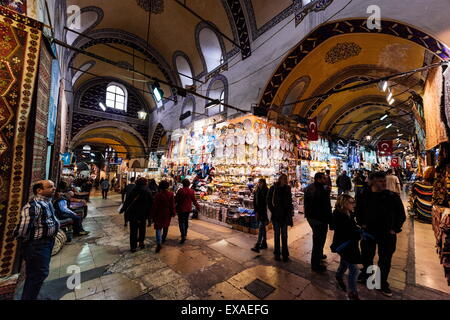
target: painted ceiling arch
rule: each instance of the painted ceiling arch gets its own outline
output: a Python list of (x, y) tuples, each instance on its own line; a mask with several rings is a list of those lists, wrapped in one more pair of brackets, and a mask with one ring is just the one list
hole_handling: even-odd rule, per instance
[[(390, 82), (395, 99), (394, 108), (387, 104), (385, 93), (375, 84), (334, 94), (334, 90), (351, 86), (373, 79), (422, 67), (429, 60), (428, 51), (444, 60), (449, 60), (450, 50), (441, 43), (415, 28), (393, 21), (383, 21), (384, 28), (379, 32), (373, 32), (365, 27), (366, 21), (359, 18), (322, 25), (305, 37), (283, 60), (267, 84), (260, 101), (259, 107), (269, 112), (271, 106), (282, 106), (288, 91), (298, 78), (306, 76), (311, 78), (309, 86), (301, 99), (325, 94), (325, 96), (296, 104), (291, 113), (304, 117), (311, 118), (320, 114), (323, 118), (319, 130), (329, 135), (343, 135), (348, 138), (352, 136), (356, 125), (343, 129), (335, 124), (368, 119), (374, 119), (374, 115), (378, 115), (383, 107), (394, 116), (401, 110), (410, 111), (410, 106), (401, 104), (411, 97), (411, 91), (421, 95), (426, 74), (419, 73)], [(324, 110), (329, 105), (333, 106), (323, 115)], [(402, 132), (409, 133), (409, 128), (403, 127)], [(369, 108), (378, 105), (379, 109)], [(400, 119), (403, 123), (408, 120)]]

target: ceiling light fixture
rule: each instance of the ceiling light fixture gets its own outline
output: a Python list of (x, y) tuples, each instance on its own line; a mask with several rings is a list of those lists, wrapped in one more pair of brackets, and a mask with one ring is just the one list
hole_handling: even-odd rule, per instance
[(392, 99), (388, 100), (389, 105), (392, 105), (395, 101), (395, 99), (394, 98), (390, 98)]
[(145, 110), (142, 110), (138, 111), (138, 118), (142, 120), (145, 120), (147, 116), (147, 112)]
[(106, 111), (106, 107), (101, 101), (99, 104), (100, 108), (104, 111)]
[(380, 82), (379, 83), (379, 87), (381, 91), (386, 92), (386, 91), (388, 88), (388, 82), (386, 81), (382, 81)]
[(380, 120), (382, 120), (386, 119), (389, 115), (387, 112), (386, 114), (381, 117)]
[(386, 128), (386, 129), (391, 127), (392, 125), (392, 123), (391, 123), (387, 125)]
[(387, 97), (387, 100), (390, 101), (393, 97), (393, 93), (390, 91)]

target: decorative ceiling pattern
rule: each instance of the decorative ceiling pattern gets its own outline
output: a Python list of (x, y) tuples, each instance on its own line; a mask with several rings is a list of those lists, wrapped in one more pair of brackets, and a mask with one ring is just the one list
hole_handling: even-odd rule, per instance
[(359, 45), (353, 42), (349, 43), (350, 42), (346, 42), (342, 43), (339, 43), (329, 51), (327, 53), (325, 57), (325, 62), (329, 64), (334, 64), (340, 61), (349, 59), (350, 58), (357, 56), (361, 53), (362, 49)]
[(151, 13), (158, 14), (160, 14), (164, 12), (164, 0), (137, 0), (137, 4), (141, 7), (146, 11), (148, 12), (151, 11)]
[(248, 58), (251, 54), (250, 42), (249, 33), (247, 27), (245, 16), (239, 0), (226, 0), (227, 3), (232, 13), (232, 18), (233, 16), (235, 26), (236, 26), (240, 44), (241, 48), (242, 59)]
[(258, 107), (263, 109), (259, 114), (266, 114), (275, 97), (280, 86), (294, 68), (296, 66), (317, 47), (324, 42), (332, 37), (347, 34), (357, 34), (371, 33), (391, 35), (397, 37), (403, 38), (415, 43), (424, 48), (431, 51), (443, 60), (448, 60), (450, 56), (450, 50), (443, 44), (421, 31), (410, 26), (407, 26), (395, 21), (383, 20), (383, 29), (379, 31), (367, 29), (367, 19), (353, 19), (342, 21), (329, 23), (319, 27), (301, 41), (282, 62), (273, 75), (265, 89)]
[(163, 126), (159, 123), (158, 124), (154, 132), (152, 138), (150, 146), (150, 151), (153, 152), (157, 151), (158, 148), (160, 144), (160, 142), (162, 138), (165, 134), (165, 130)]

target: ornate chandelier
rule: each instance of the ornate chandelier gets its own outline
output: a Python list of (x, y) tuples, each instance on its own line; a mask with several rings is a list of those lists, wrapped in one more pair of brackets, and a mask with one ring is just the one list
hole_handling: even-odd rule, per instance
[(147, 11), (147, 12), (150, 11), (155, 14), (159, 14), (163, 13), (164, 9), (164, 0), (137, 0), (137, 4)]

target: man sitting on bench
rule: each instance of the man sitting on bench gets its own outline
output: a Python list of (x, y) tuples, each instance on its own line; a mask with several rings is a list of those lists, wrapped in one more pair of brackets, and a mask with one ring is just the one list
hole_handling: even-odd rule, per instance
[(71, 218), (73, 221), (73, 225), (74, 235), (77, 236), (87, 235), (91, 232), (83, 230), (82, 221), (82, 217), (78, 216), (76, 213), (69, 209), (70, 203), (70, 191), (68, 194), (58, 193), (56, 199), (54, 203), (55, 212), (58, 219), (64, 219)]

